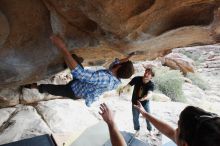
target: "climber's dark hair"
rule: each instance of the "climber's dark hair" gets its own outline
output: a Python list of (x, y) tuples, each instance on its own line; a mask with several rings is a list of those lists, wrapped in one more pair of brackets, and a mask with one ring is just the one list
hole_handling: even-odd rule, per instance
[(118, 64), (120, 65), (120, 67), (117, 71), (117, 76), (118, 78), (127, 79), (131, 77), (134, 73), (134, 67), (132, 62), (130, 61), (128, 61), (126, 62)]

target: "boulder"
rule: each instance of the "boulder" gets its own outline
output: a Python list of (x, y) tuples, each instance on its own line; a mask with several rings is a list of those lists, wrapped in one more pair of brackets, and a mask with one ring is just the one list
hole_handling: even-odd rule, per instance
[(34, 103), (45, 99), (45, 94), (38, 93), (40, 92), (36, 89), (32, 89), (24, 88), (22, 90), (22, 95), (20, 99), (21, 103), (24, 104)]
[(179, 70), (185, 74), (188, 74), (186, 73), (190, 72), (194, 73), (195, 71), (194, 61), (186, 56), (180, 53), (171, 53), (167, 55), (163, 58), (163, 65), (167, 66), (173, 69)]
[(1, 127), (0, 140), (0, 144), (3, 144), (11, 142), (20, 140), (22, 139), (34, 137), (34, 136), (46, 134), (46, 133), (51, 134), (51, 130), (50, 129), (37, 112), (33, 107), (29, 106), (25, 106), (19, 105), (21, 106), (18, 106), (15, 112), (11, 116)]
[(78, 101), (75, 101), (71, 99), (54, 99), (56, 100), (44, 101), (40, 101), (36, 107), (37, 110), (48, 125), (54, 134), (55, 133), (75, 133), (75, 134), (83, 131), (88, 127), (93, 125), (97, 123), (98, 121), (93, 115), (89, 113), (86, 106), (83, 102), (81, 105)]
[(0, 113), (1, 117), (0, 122), (0, 128), (4, 123), (5, 122), (9, 119), (11, 115), (15, 110), (17, 108), (2, 108), (4, 109), (0, 109)]
[(1, 89), (0, 92), (0, 108), (5, 107), (13, 106), (19, 104), (20, 93), (19, 90), (20, 92), (19, 88), (8, 88), (6, 89)]

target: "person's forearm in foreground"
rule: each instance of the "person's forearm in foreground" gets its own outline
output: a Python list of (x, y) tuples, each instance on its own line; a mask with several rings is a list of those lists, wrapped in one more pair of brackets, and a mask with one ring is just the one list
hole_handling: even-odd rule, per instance
[(111, 139), (112, 146), (127, 146), (127, 145), (122, 135), (115, 124), (114, 123), (112, 124), (108, 124), (109, 131), (110, 135), (110, 139)]
[(156, 118), (149, 114), (150, 113), (145, 112), (143, 115), (146, 119), (150, 121), (159, 131), (174, 141), (175, 141), (175, 129), (171, 127), (171, 126), (164, 122)]
[(114, 121), (114, 115), (113, 113), (108, 107), (105, 103), (101, 103), (103, 104), (100, 104), (100, 110), (102, 111), (98, 113), (102, 116), (103, 120), (107, 123), (109, 129), (110, 137), (112, 145), (113, 146), (126, 146), (126, 143), (122, 135), (118, 129)]
[(152, 123), (159, 131), (171, 139), (175, 142), (175, 129), (173, 128), (168, 124), (164, 122), (153, 116), (145, 111), (140, 102), (138, 102), (138, 105), (134, 105), (146, 119)]

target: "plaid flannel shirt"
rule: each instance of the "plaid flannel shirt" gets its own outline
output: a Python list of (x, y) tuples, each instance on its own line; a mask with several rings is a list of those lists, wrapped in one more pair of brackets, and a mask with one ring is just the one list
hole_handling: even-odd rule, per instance
[(90, 106), (94, 101), (98, 100), (98, 97), (103, 93), (106, 91), (110, 91), (111, 90), (116, 89), (121, 82), (119, 79), (112, 75), (112, 73), (108, 70), (105, 69), (101, 70), (94, 71), (92, 70), (88, 70), (84, 69), (78, 65), (76, 68), (71, 71), (73, 78), (76, 79), (71, 86), (75, 96), (80, 97), (85, 99), (85, 102), (87, 106)]

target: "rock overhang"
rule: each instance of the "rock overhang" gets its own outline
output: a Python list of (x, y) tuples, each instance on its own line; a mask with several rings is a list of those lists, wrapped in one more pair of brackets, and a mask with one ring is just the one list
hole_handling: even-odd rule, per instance
[(100, 1), (78, 0), (72, 1), (66, 0), (62, 1), (56, 0), (25, 0), (21, 1), (9, 0), (0, 0), (0, 80), (1, 78), (0, 88), (4, 88), (14, 86), (18, 86), (40, 80), (60, 71), (63, 70), (63, 58), (49, 40), (51, 34), (60, 34), (67, 43), (70, 50), (85, 58), (85, 65), (104, 65), (108, 63), (115, 57), (120, 57), (133, 51), (139, 52), (135, 59), (153, 59), (162, 56), (168, 52), (173, 48), (193, 45), (214, 44), (220, 42), (220, 1), (216, 0), (211, 1), (207, 0), (179, 0), (175, 1), (151, 0), (147, 0), (107, 1)]

